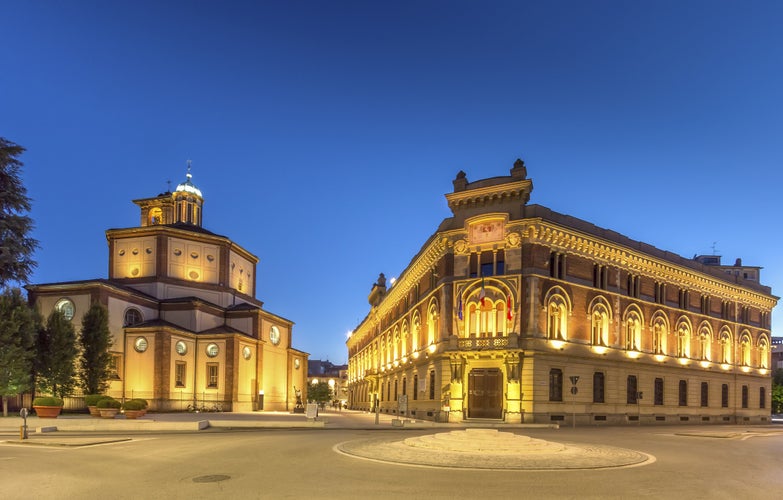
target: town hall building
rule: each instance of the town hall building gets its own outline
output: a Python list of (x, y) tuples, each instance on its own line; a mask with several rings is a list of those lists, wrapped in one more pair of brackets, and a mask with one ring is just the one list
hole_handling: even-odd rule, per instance
[(760, 267), (744, 265), (738, 258), (732, 265), (722, 265), (720, 256), (710, 255), (685, 258), (542, 206), (528, 203), (533, 187), (524, 163), (518, 159), (508, 175), (469, 182), (464, 172), (459, 172), (446, 199), (451, 212), (390, 287), (381, 274), (368, 295), (370, 311), (347, 339), (349, 407), (411, 418), (453, 422), (486, 421), (591, 425), (637, 423), (768, 423), (771, 404), (771, 311), (779, 299), (760, 280)]

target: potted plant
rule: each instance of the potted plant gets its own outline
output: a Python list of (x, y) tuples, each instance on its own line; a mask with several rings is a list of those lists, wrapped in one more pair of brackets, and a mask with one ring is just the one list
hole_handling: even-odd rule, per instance
[(64, 403), (62, 399), (54, 397), (36, 397), (33, 402), (33, 407), (36, 413), (39, 418), (56, 418), (60, 413)]
[(135, 401), (141, 403), (142, 407), (140, 411), (142, 413), (138, 416), (143, 416), (147, 411), (149, 405), (147, 401), (147, 400), (140, 398), (134, 398), (130, 401)]
[(135, 400), (127, 400), (123, 406), (126, 418), (131, 419), (135, 419), (143, 415), (144, 409), (144, 403), (141, 401), (133, 399)]
[(102, 418), (114, 418), (119, 411), (122, 406), (122, 403), (114, 398), (107, 397), (98, 401), (96, 405), (99, 411)]
[(85, 404), (89, 411), (91, 416), (100, 417), (100, 413), (97, 407), (97, 402), (109, 396), (97, 394), (91, 394), (89, 395), (85, 395)]

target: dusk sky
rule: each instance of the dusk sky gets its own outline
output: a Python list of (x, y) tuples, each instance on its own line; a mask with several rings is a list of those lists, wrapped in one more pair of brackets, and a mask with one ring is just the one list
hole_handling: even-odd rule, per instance
[[(27, 148), (22, 160), (40, 247), (32, 283), (45, 283), (108, 277), (106, 229), (138, 226), (140, 210), (130, 200), (154, 196), (185, 180), (186, 160), (192, 160), (193, 183), (204, 193), (204, 228), (232, 239), (259, 257), (257, 295), (267, 310), (294, 321), (294, 347), (337, 363), (347, 363), (346, 336), (368, 313), (367, 295), (380, 272), (397, 277), (449, 212), (445, 198), (459, 169), (471, 180), (508, 174), (515, 159), (524, 159), (534, 186), (531, 201), (686, 257), (717, 252), (725, 262), (762, 266), (761, 279), (777, 296), (783, 292), (783, 193), (783, 1), (391, 1), (182, 1), (1, 1), (0, 135)], [(783, 315), (773, 311), (773, 335), (783, 335)]]

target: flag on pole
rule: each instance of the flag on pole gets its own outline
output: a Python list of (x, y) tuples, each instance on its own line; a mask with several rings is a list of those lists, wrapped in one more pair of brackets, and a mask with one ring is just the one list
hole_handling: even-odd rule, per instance
[(483, 308), (485, 304), (486, 293), (484, 283), (484, 279), (482, 276), (481, 288), (479, 296), (480, 303)]
[(506, 303), (507, 311), (507, 321), (511, 321), (513, 317), (513, 315), (511, 307), (511, 297), (509, 294), (507, 297), (507, 305)]
[(462, 289), (460, 289), (458, 293), (458, 316), (459, 320), (463, 320), (463, 315), (462, 294)]

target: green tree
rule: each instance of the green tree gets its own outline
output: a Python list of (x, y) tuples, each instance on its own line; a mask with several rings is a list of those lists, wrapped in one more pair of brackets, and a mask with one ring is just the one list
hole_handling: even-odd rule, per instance
[(39, 321), (37, 313), (29, 307), (20, 290), (15, 288), (5, 290), (0, 297), (0, 394), (2, 398), (3, 416), (8, 416), (8, 397), (18, 395), (32, 388), (32, 363), (34, 352), (33, 348)]
[(308, 385), (307, 396), (308, 400), (322, 404), (331, 401), (332, 396), (330, 388), (327, 382), (320, 381), (313, 384)]
[(79, 339), (81, 347), (80, 370), (81, 383), (85, 394), (102, 394), (108, 386), (108, 381), (111, 375), (111, 363), (112, 359), (109, 350), (112, 344), (112, 338), (108, 323), (108, 310), (101, 304), (95, 301), (82, 318), (82, 326)]
[(45, 326), (39, 330), (36, 345), (36, 381), (39, 388), (62, 398), (70, 394), (75, 384), (75, 360), (77, 355), (76, 336), (74, 328), (70, 321), (59, 311), (55, 309), (49, 317)]
[(778, 414), (783, 413), (783, 385), (772, 384), (772, 414)]
[(24, 148), (0, 136), (0, 288), (4, 288), (15, 282), (23, 284), (27, 282), (30, 275), (36, 264), (32, 257), (38, 245), (37, 241), (29, 236), (34, 226), (31, 218), (25, 214), (31, 209), (31, 204), (20, 178), (22, 163), (17, 158), (24, 152)]

